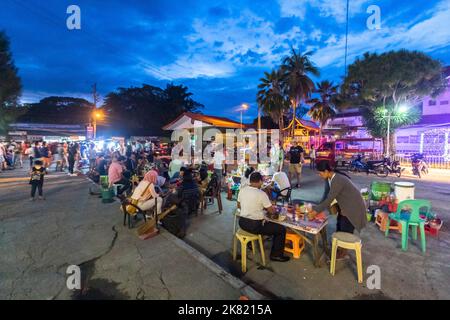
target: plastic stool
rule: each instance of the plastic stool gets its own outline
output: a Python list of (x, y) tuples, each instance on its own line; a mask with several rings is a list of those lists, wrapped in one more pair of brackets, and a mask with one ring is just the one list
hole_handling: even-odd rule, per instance
[[(390, 214), (382, 212), (384, 213), (378, 213), (375, 220), (376, 225), (378, 225), (380, 230), (380, 231), (385, 232), (388, 221), (388, 215)], [(391, 224), (389, 227), (390, 230), (396, 230), (400, 233), (402, 232), (401, 229), (401, 224), (393, 220), (392, 219)]]
[(245, 273), (246, 271), (246, 256), (247, 244), (251, 241), (253, 255), (255, 255), (255, 241), (258, 241), (260, 246), (261, 258), (262, 265), (265, 266), (265, 256), (262, 236), (250, 233), (245, 231), (241, 229), (238, 229), (234, 236), (233, 243), (233, 260), (236, 260), (237, 252), (237, 240), (239, 240), (241, 244), (241, 262), (242, 272)]
[(285, 244), (291, 243), (292, 247), (292, 248), (288, 246), (285, 245), (284, 251), (293, 254), (294, 259), (299, 259), (302, 251), (303, 251), (305, 245), (304, 240), (301, 236), (295, 233), (288, 232), (286, 233), (286, 237)]
[(347, 249), (355, 250), (356, 254), (357, 266), (358, 282), (361, 283), (363, 282), (362, 261), (361, 250), (362, 246), (361, 239), (356, 235), (344, 232), (337, 232), (332, 235), (332, 253), (330, 267), (330, 272), (334, 277), (335, 273), (336, 259), (337, 248), (339, 247)]

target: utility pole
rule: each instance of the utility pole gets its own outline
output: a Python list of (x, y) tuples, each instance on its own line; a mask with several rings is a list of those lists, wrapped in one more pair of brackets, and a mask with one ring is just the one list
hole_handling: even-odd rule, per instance
[(96, 138), (97, 124), (96, 113), (97, 107), (97, 103), (99, 100), (98, 93), (97, 95), (96, 83), (94, 83), (92, 87), (93, 101), (93, 110), (91, 114), (92, 123), (93, 129), (93, 135), (94, 141)]
[(349, 19), (349, 0), (347, 0), (346, 13), (346, 29), (345, 46), (345, 63), (344, 61), (345, 69), (345, 78), (347, 75), (347, 62), (348, 44), (348, 37)]

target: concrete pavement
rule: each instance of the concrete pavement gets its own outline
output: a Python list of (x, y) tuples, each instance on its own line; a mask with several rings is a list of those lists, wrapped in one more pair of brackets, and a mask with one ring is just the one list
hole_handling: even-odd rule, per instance
[[(137, 237), (135, 229), (130, 230), (122, 225), (123, 217), (120, 211), (118, 202), (103, 204), (99, 198), (88, 194), (88, 189), (91, 184), (85, 177), (72, 177), (59, 173), (51, 173), (46, 179), (44, 189), (45, 201), (29, 201), (29, 187), (24, 171), (17, 170), (0, 173), (0, 299), (185, 299), (226, 299), (237, 300), (241, 294), (259, 296), (250, 288), (246, 287), (245, 283), (233, 277), (214, 264), (203, 262), (208, 260), (200, 254), (164, 230), (159, 236), (146, 240), (141, 240)], [(81, 269), (82, 283), (86, 290), (74, 292), (66, 288), (66, 270), (69, 265), (78, 265)]]
[[(354, 253), (349, 260), (338, 262), (335, 276), (330, 276), (328, 264), (318, 268), (313, 267), (311, 249), (307, 246), (300, 259), (285, 263), (269, 262), (266, 268), (259, 265), (259, 256), (255, 257), (250, 254), (247, 274), (242, 274), (240, 270), (240, 261), (234, 262), (231, 257), (231, 245), (233, 233), (233, 212), (236, 207), (236, 202), (224, 199), (224, 212), (219, 215), (216, 207), (209, 209), (208, 213), (192, 221), (186, 241), (232, 273), (268, 297), (279, 299), (450, 299), (450, 263), (450, 237), (446, 227), (440, 233), (439, 238), (427, 235), (427, 253), (421, 254), (420, 241), (410, 241), (408, 251), (404, 253), (400, 247), (400, 235), (394, 231), (387, 239), (372, 222), (362, 231), (364, 282), (369, 275), (366, 271), (368, 266), (375, 265), (381, 269), (381, 290), (369, 290), (365, 282), (361, 285), (356, 282), (356, 266)], [(434, 210), (444, 219), (444, 225), (449, 223), (449, 208), (450, 201), (441, 193), (450, 191), (449, 184), (415, 180), (416, 186), (416, 197), (431, 199)], [(293, 190), (293, 198), (297, 198), (318, 201), (323, 193), (323, 183), (316, 174), (305, 167), (300, 189)], [(368, 186), (373, 179), (381, 179), (372, 175), (358, 174), (352, 175), (352, 180), (360, 187)], [(335, 230), (335, 217), (331, 215), (328, 230), (329, 237)], [(265, 241), (266, 256), (270, 250), (270, 241)], [(391, 177), (384, 180), (396, 179)]]

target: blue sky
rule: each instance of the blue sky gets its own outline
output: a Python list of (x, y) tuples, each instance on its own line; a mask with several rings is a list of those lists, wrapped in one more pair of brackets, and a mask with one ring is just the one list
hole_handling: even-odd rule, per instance
[[(313, 60), (321, 70), (321, 76), (316, 80), (327, 79), (339, 82), (344, 72), (345, 0), (284, 0), (202, 1), (186, 0), (144, 1), (130, 0), (126, 1), (36, 0), (2, 0), (0, 15), (0, 28), (6, 31), (10, 38), (15, 61), (23, 81), (23, 101), (30, 102), (49, 95), (66, 95), (90, 98), (91, 85), (96, 82), (102, 96), (118, 87), (137, 86), (145, 83), (164, 87), (167, 82), (187, 85), (197, 101), (205, 105), (204, 113), (240, 119), (236, 107), (245, 102), (251, 105), (245, 116), (248, 122), (256, 116), (256, 86), (263, 73), (277, 67), (289, 51), (290, 46), (313, 51)], [(349, 63), (366, 51), (377, 52), (403, 48), (424, 51), (446, 64), (450, 64), (450, 0), (396, 0), (350, 0), (349, 41)], [(66, 26), (67, 6), (75, 4), (81, 8), (81, 30), (68, 30)], [(369, 5), (378, 5), (381, 10), (381, 30), (369, 30), (365, 24), (370, 14), (366, 12)]]

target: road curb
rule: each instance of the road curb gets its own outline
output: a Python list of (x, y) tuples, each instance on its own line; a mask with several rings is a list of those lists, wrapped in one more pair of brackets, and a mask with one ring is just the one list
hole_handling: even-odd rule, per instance
[(217, 276), (234, 288), (240, 290), (241, 294), (247, 297), (251, 300), (267, 300), (267, 298), (263, 295), (250, 286), (245, 283), (241, 280), (232, 275), (199, 251), (195, 249), (184, 241), (180, 239), (168, 232), (162, 231), (160, 234), (169, 240), (173, 242), (182, 249), (184, 250), (196, 260), (202, 264), (210, 270)]

